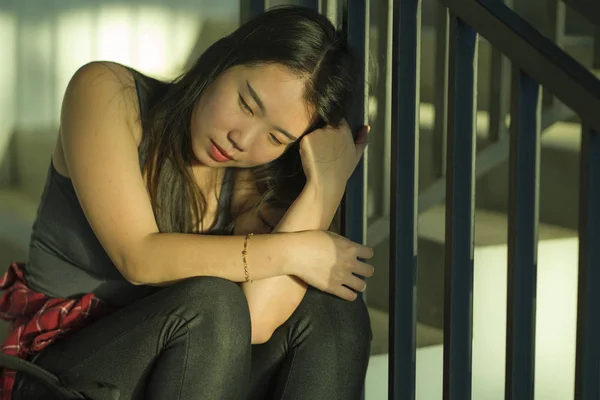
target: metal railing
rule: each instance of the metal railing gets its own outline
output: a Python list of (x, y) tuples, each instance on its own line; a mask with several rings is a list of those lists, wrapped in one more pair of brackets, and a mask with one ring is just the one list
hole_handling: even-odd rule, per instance
[[(444, 62), (437, 73), (444, 78), (437, 90), (447, 95), (436, 101), (436, 124), (440, 133), (447, 135), (435, 151), (446, 163), (438, 171), (446, 177), (432, 189), (446, 193), (445, 313), (444, 323), (443, 396), (445, 400), (466, 400), (471, 398), (472, 376), (472, 327), (474, 256), (474, 189), (476, 168), (490, 169), (508, 151), (509, 163), (508, 291), (507, 313), (505, 395), (507, 399), (534, 399), (536, 293), (541, 131), (569, 107), (582, 120), (581, 166), (580, 170), (579, 271), (575, 398), (585, 400), (600, 399), (600, 197), (600, 82), (596, 77), (499, 0), (441, 0), (445, 18), (438, 40), (447, 40), (448, 47), (439, 54)], [(421, 18), (421, 0), (390, 0), (393, 6), (392, 93), (392, 152), (390, 230), (390, 288), (389, 399), (408, 400), (415, 398), (416, 350), (417, 215), (426, 205), (419, 197), (418, 185), (419, 101)], [(496, 52), (508, 58), (512, 84), (510, 90), (510, 131), (502, 135), (500, 119), (493, 122), (497, 145), (476, 155), (475, 150), (477, 63), (478, 40), (480, 36), (488, 40)], [(365, 164), (363, 160), (349, 182), (343, 204), (344, 234), (354, 241), (365, 242)], [(368, 20), (369, 1), (348, 0), (345, 9), (351, 46), (367, 67)], [(352, 126), (365, 124), (366, 95), (363, 91), (354, 106)], [(559, 106), (542, 115), (542, 87), (557, 97)], [(243, 2), (242, 16), (264, 10), (264, 0)], [(579, 9), (596, 10), (598, 5), (587, 7), (585, 0), (567, 0)], [(323, 1), (299, 2), (322, 11)], [(596, 52), (600, 50), (597, 39)]]
[[(505, 395), (507, 399), (534, 399), (535, 317), (539, 192), (540, 137), (542, 125), (540, 84), (581, 117), (582, 127), (579, 244), (579, 276), (576, 381), (575, 398), (580, 399), (600, 399), (600, 309), (600, 111), (600, 81), (589, 72), (499, 0), (442, 0), (449, 13), (448, 60), (446, 64), (447, 86), (436, 89), (448, 93), (445, 101), (438, 102), (438, 115), (447, 116), (446, 161), (446, 239), (443, 398), (463, 400), (471, 398), (472, 376), (472, 326), (474, 197), (477, 39), (480, 35), (509, 59), (512, 65), (511, 114), (510, 132), (505, 142), (509, 147), (510, 183), (509, 200), (507, 335)], [(394, 86), (397, 103), (393, 135), (395, 153), (392, 158), (394, 173), (394, 215), (406, 217), (415, 215), (419, 202), (415, 189), (415, 143), (419, 133), (409, 103), (416, 108), (413, 77), (418, 69), (420, 0), (395, 0), (396, 30), (394, 59), (397, 81), (403, 83), (404, 87)], [(402, 224), (412, 224), (411, 228), (392, 222), (390, 271), (392, 269), (390, 309), (394, 316), (390, 325), (390, 366), (389, 399), (415, 399), (415, 244), (415, 219), (405, 217)]]
[[(339, 13), (344, 13), (341, 17), (345, 22), (350, 47), (356, 57), (362, 61), (361, 75), (364, 82), (368, 73), (369, 13), (369, 0), (351, 1), (344, 3), (335, 1), (313, 0), (300, 0), (298, 4), (324, 13), (328, 10), (337, 15), (329, 15), (331, 20), (336, 20)], [(355, 242), (366, 243), (366, 191), (367, 157), (365, 152), (348, 182), (345, 195), (341, 204), (341, 230), (344, 235)], [(349, 126), (358, 127), (367, 124), (367, 109), (368, 95), (366, 85), (359, 85), (358, 92), (353, 98), (352, 111), (348, 119)], [(240, 0), (240, 15), (242, 21), (264, 10), (266, 5), (264, 0)], [(361, 292), (360, 296), (362, 301), (367, 299)], [(362, 395), (364, 399), (364, 388)]]

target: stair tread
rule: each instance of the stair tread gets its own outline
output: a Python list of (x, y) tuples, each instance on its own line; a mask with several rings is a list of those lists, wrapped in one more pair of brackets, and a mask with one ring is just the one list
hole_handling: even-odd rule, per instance
[[(475, 209), (475, 216), (474, 241), (476, 246), (481, 246), (504, 245), (507, 243), (507, 231), (508, 215), (499, 212), (479, 209)], [(445, 242), (445, 204), (431, 208), (419, 216), (419, 237), (439, 242)], [(547, 240), (576, 237), (577, 231), (540, 222), (538, 232), (539, 240)]]
[[(371, 355), (382, 354), (388, 353), (389, 349), (389, 313), (375, 308), (368, 307), (373, 334), (373, 338), (371, 350)], [(418, 348), (442, 344), (443, 342), (443, 335), (442, 330), (434, 327), (417, 322), (416, 329), (416, 345)]]

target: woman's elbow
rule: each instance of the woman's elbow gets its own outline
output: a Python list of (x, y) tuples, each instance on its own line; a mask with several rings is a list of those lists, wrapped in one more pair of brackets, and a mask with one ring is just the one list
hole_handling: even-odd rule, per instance
[(254, 345), (263, 344), (269, 341), (273, 334), (275, 330), (269, 322), (256, 317), (251, 314), (251, 327), (252, 325), (251, 334), (251, 344)]

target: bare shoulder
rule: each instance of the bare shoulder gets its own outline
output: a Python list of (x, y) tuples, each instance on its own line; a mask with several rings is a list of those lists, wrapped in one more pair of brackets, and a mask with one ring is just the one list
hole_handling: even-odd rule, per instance
[(122, 116), (135, 134), (141, 137), (141, 127), (139, 127), (139, 105), (134, 77), (130, 69), (118, 63), (105, 61), (95, 61), (84, 65), (77, 70), (69, 82), (64, 99), (64, 104), (71, 100), (88, 102), (90, 107), (94, 107), (94, 112), (100, 114), (110, 108), (116, 108), (120, 110)]
[(126, 67), (118, 63), (103, 61), (95, 61), (84, 65), (76, 71), (69, 82), (64, 95), (62, 107), (61, 124), (53, 157), (53, 163), (58, 172), (66, 176), (70, 175), (65, 161), (62, 143), (65, 139), (64, 135), (85, 135), (90, 133), (79, 130), (66, 130), (65, 126), (76, 123), (83, 118), (94, 122), (95, 126), (99, 127), (106, 124), (112, 124), (118, 121), (124, 129), (119, 129), (132, 135), (135, 141), (139, 145), (142, 135), (142, 130), (139, 116), (140, 114), (136, 88), (132, 72)]

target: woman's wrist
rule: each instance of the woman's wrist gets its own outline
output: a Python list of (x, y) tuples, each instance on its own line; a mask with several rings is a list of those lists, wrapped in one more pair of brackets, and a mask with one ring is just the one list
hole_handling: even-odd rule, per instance
[(306, 234), (305, 236), (306, 231), (302, 232), (296, 232), (276, 233), (273, 235), (280, 235), (282, 244), (284, 262), (281, 263), (282, 266), (281, 275), (297, 275), (298, 270), (301, 266), (303, 258), (303, 252), (305, 248)]
[(341, 198), (345, 192), (346, 182), (334, 182), (332, 183), (320, 182), (316, 180), (312, 180), (308, 179), (303, 190), (308, 190), (324, 199), (330, 198)]
[(341, 202), (345, 191), (345, 186), (332, 184), (328, 186), (321, 185), (308, 181), (303, 190), (303, 195), (309, 197), (314, 205), (320, 209), (318, 211), (321, 215), (321, 225), (320, 229), (327, 229), (330, 225)]
[(311, 231), (327, 230), (331, 224), (343, 196), (345, 187), (331, 185), (326, 187), (307, 182), (301, 193), (278, 225), (272, 235), (281, 235), (279, 241), (282, 251), (283, 260), (282, 265), (284, 275), (297, 275), (299, 268), (305, 268), (307, 251), (310, 251)]

